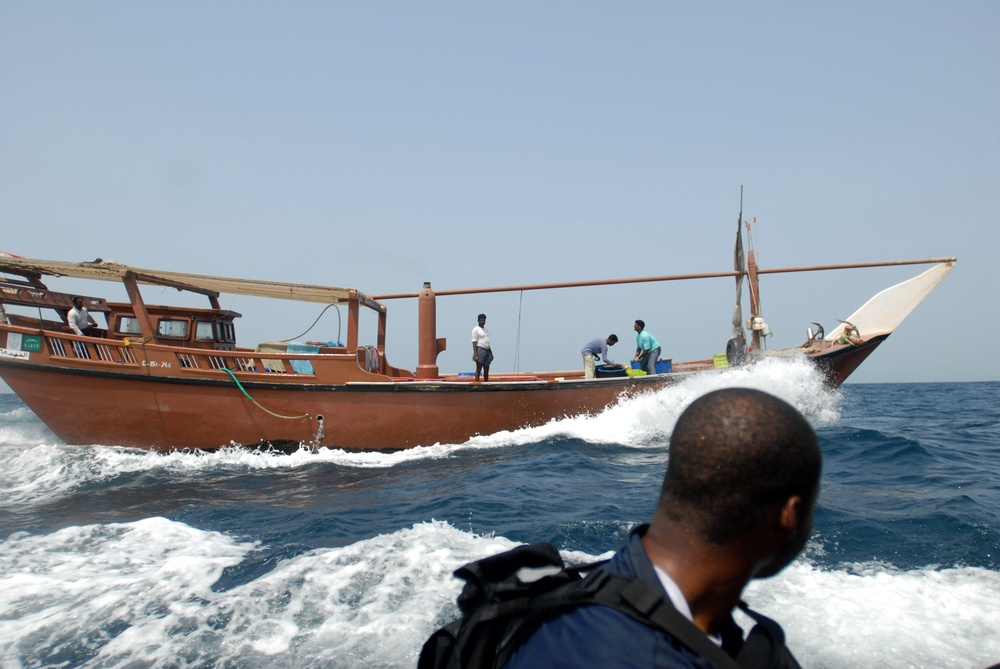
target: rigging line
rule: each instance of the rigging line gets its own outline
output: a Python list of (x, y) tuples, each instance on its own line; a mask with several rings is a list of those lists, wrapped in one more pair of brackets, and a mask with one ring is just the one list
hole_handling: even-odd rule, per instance
[(519, 356), (521, 337), (521, 321), (523, 306), (523, 300), (524, 290), (520, 291), (516, 339), (514, 359), (514, 371), (516, 374), (519, 370)]
[[(753, 250), (756, 257), (757, 253), (756, 250), (758, 238), (758, 229), (756, 217), (752, 217), (753, 223), (752, 228), (749, 222), (747, 222), (748, 238), (748, 245), (750, 250)], [(758, 260), (758, 267), (760, 264)]]
[(231, 313), (233, 313), (232, 308), (235, 302), (236, 294), (232, 294), (230, 298), (230, 303), (228, 307), (224, 310), (223, 317), (227, 316)]
[(266, 413), (276, 418), (297, 420), (311, 418), (308, 413), (298, 416), (285, 416), (271, 411), (259, 404), (245, 389), (230, 369), (223, 367), (222, 369), (228, 373), (234, 382), (244, 395), (256, 406)]
[[(336, 307), (336, 304), (331, 303), (326, 305), (326, 307), (321, 311), (319, 315), (307, 330), (292, 338), (284, 340), (278, 340), (282, 342), (290, 342), (303, 336), (309, 332), (315, 326), (330, 307)], [(342, 322), (339, 307), (336, 311), (338, 318), (338, 335), (337, 339), (338, 345), (341, 341)]]

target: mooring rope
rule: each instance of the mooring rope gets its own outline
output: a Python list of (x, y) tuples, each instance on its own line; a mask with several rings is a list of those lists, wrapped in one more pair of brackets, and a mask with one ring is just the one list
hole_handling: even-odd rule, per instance
[(298, 416), (287, 416), (275, 413), (266, 408), (256, 401), (245, 389), (230, 369), (223, 367), (222, 369), (228, 373), (234, 382), (244, 395), (256, 406), (266, 413), (274, 417), (284, 419), (292, 419), (296, 420), (301, 419), (307, 419), (311, 417), (308, 413)]

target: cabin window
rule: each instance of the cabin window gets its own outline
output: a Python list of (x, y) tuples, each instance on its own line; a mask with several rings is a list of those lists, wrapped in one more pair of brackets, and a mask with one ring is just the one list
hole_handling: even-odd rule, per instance
[(195, 339), (201, 341), (214, 341), (215, 336), (214, 333), (213, 323), (209, 321), (197, 321), (195, 325)]
[(158, 336), (186, 339), (188, 334), (188, 327), (189, 323), (187, 320), (161, 319), (158, 324)]
[(116, 331), (121, 334), (128, 335), (141, 335), (141, 328), (138, 321), (135, 317), (123, 316), (119, 316), (117, 323), (117, 327)]
[(217, 331), (217, 336), (216, 340), (220, 342), (235, 342), (235, 333), (234, 324), (230, 321), (216, 321)]

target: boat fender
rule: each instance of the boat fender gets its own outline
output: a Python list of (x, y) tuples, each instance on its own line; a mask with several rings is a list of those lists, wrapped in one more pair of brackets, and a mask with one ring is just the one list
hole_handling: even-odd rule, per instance
[(727, 360), (730, 367), (736, 367), (742, 365), (746, 360), (745, 340), (738, 337), (733, 337), (727, 342), (726, 353)]

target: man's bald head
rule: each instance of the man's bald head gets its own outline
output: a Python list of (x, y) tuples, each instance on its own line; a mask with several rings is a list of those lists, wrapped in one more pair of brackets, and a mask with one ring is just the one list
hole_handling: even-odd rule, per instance
[(800, 497), (811, 515), (818, 491), (822, 458), (817, 439), (810, 425), (794, 407), (772, 395), (752, 389), (732, 388), (712, 392), (697, 399), (681, 415), (671, 436), (668, 466), (660, 497), (658, 511), (674, 522), (699, 533), (709, 544), (726, 544), (755, 527), (769, 512), (793, 496)]

